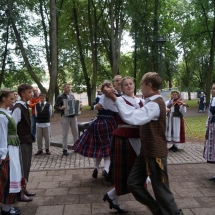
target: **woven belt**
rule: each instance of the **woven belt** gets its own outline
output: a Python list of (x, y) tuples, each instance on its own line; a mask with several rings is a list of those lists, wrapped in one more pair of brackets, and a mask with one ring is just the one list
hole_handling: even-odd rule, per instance
[(7, 138), (18, 138), (18, 135), (8, 135)]
[(117, 128), (134, 128), (138, 129), (138, 126), (131, 125), (121, 124), (117, 126), (119, 127)]

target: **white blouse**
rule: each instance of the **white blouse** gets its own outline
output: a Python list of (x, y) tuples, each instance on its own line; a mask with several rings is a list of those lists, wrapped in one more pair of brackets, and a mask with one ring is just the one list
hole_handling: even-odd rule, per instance
[[(0, 135), (1, 133), (0, 138), (0, 159), (4, 160), (6, 157), (8, 150), (7, 136), (8, 132), (8, 120), (6, 116), (2, 114), (0, 114)], [(0, 112), (1, 111), (5, 113), (10, 117), (11, 117), (10, 113), (7, 110), (0, 108)]]

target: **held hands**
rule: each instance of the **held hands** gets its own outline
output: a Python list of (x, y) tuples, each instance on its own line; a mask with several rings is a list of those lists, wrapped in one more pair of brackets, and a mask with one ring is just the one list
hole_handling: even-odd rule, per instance
[(60, 110), (64, 110), (66, 107), (67, 106), (62, 106), (61, 105)]
[(112, 101), (116, 101), (117, 99), (116, 95), (115, 94), (116, 90), (111, 86), (110, 87), (104, 86), (103, 90), (103, 94), (104, 93), (106, 97), (110, 98)]
[(95, 109), (98, 110), (102, 110), (103, 108), (104, 107), (100, 104), (98, 102), (95, 106)]

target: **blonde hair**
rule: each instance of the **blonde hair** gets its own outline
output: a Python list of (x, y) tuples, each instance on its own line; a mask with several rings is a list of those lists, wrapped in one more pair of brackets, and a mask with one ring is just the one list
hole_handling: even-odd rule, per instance
[(127, 76), (121, 79), (121, 87), (123, 87), (123, 82), (128, 79), (132, 80), (132, 81), (134, 85), (134, 79), (132, 77), (128, 76)]

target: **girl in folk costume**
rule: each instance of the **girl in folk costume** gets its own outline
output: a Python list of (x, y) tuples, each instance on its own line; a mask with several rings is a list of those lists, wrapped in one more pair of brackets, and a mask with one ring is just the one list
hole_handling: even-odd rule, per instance
[(17, 128), (15, 123), (13, 119), (7, 109), (9, 107), (13, 104), (14, 100), (14, 95), (13, 91), (5, 90), (0, 90), (0, 192), (1, 212), (2, 215), (17, 215), (21, 214), (19, 210), (14, 208), (9, 205), (14, 204), (17, 198), (17, 193), (21, 192), (21, 168), (19, 156), (19, 140), (17, 134)]
[[(206, 122), (206, 132), (205, 137), (206, 141), (205, 144), (203, 157), (207, 160), (208, 163), (215, 163), (215, 137), (214, 139), (215, 131), (215, 84), (213, 84), (211, 90), (213, 98), (211, 100), (209, 106), (208, 114), (208, 118)], [(213, 180), (215, 183), (215, 175), (208, 180)]]
[(177, 152), (178, 150), (178, 143), (185, 143), (185, 137), (184, 120), (183, 115), (186, 111), (187, 104), (184, 103), (183, 100), (180, 99), (180, 95), (178, 91), (172, 91), (171, 94), (171, 98), (173, 99), (167, 102), (166, 103), (166, 109), (167, 113), (166, 122), (166, 134), (167, 142), (171, 142), (173, 143), (172, 147), (171, 147), (168, 149), (174, 151), (172, 152)]
[[(119, 206), (119, 196), (129, 193), (127, 186), (127, 180), (135, 160), (137, 156), (140, 152), (140, 148), (141, 144), (140, 140), (139, 127), (137, 126), (133, 126), (128, 124), (123, 121), (119, 114), (117, 114), (118, 120), (118, 128), (113, 131), (113, 137), (111, 145), (111, 153), (110, 155), (111, 159), (109, 179), (115, 187), (105, 194), (103, 200), (109, 202), (109, 208), (114, 208), (120, 213), (126, 213), (129, 212), (123, 209)], [(135, 86), (132, 77), (126, 77), (121, 80), (121, 84), (123, 95), (119, 99), (121, 103), (125, 103), (129, 105), (140, 109), (143, 105), (143, 100), (134, 96), (134, 90)]]
[[(107, 182), (109, 170), (110, 162), (110, 153), (111, 139), (111, 135), (114, 130), (117, 126), (116, 117), (116, 113), (117, 111), (111, 99), (107, 98), (103, 93), (99, 99), (99, 103), (95, 105), (95, 110), (98, 104), (99, 108), (97, 118), (91, 123), (89, 127), (81, 136), (75, 143), (72, 148), (76, 152), (86, 157), (95, 158), (95, 168), (92, 175), (93, 178), (97, 178), (98, 174), (98, 169), (102, 158), (104, 158), (104, 169), (102, 174), (105, 178), (106, 182)], [(104, 81), (100, 91), (103, 91), (104, 86), (112, 86), (111, 82), (107, 81)]]

